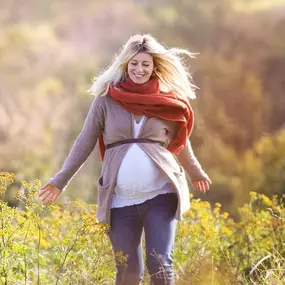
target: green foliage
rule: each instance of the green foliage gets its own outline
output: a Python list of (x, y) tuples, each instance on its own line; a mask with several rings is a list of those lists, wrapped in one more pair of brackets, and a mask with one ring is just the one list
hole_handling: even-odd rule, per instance
[[(21, 200), (25, 206), (24, 210), (9, 207), (5, 202), (0, 201), (0, 276), (2, 284), (101, 284), (114, 284), (115, 269), (112, 250), (107, 235), (108, 227), (96, 221), (96, 206), (80, 203), (74, 201), (63, 206), (53, 204), (43, 205), (38, 202), (37, 194), (40, 186), (40, 180), (32, 183), (22, 182), (26, 191), (17, 193), (17, 199)], [(221, 204), (217, 203), (213, 207), (207, 202), (192, 198), (192, 207), (185, 215), (184, 221), (179, 221), (176, 238), (175, 257), (176, 277), (178, 285), (187, 284), (199, 285), (214, 284), (255, 284), (262, 285), (283, 284), (284, 280), (285, 253), (283, 244), (285, 240), (285, 213), (284, 202), (275, 196), (271, 200), (263, 194), (251, 192), (250, 202), (239, 208), (240, 221), (236, 222), (225, 212), (221, 212)], [(11, 173), (1, 173), (0, 178), (2, 193), (15, 178)], [(115, 257), (123, 263), (127, 260), (123, 252), (118, 252)]]
[[(244, 282), (257, 282), (255, 284), (275, 284), (269, 281), (274, 280), (277, 282), (282, 282), (278, 278), (284, 274), (284, 267), (285, 263), (283, 242), (285, 237), (285, 220), (284, 203), (275, 196), (272, 200), (262, 194), (251, 192), (251, 198), (250, 202), (239, 209), (240, 222), (235, 222), (230, 218), (226, 212), (222, 213), (220, 211), (221, 206), (218, 202), (212, 210), (209, 203), (196, 200), (192, 201), (192, 208), (188, 213), (184, 221), (180, 222), (179, 229), (177, 235), (177, 244), (176, 257), (177, 263), (185, 265), (180, 267), (182, 272), (181, 278), (188, 281), (182, 284), (209, 284), (214, 279), (217, 284), (247, 284)], [(265, 256), (267, 259), (262, 260)]]
[[(114, 264), (113, 266), (111, 248), (106, 235), (107, 227), (96, 221), (96, 206), (81, 204), (77, 202), (72, 202), (64, 207), (51, 204), (46, 206), (40, 203), (38, 197), (40, 182), (27, 183), (23, 180), (24, 192), (18, 191), (15, 197), (25, 204), (25, 210), (11, 208), (4, 202), (0, 200), (0, 251), (1, 255), (0, 268), (1, 284), (37, 284), (80, 284), (103, 284), (110, 284), (113, 280)], [(6, 189), (14, 176), (8, 173), (0, 173), (0, 181), (1, 189)]]

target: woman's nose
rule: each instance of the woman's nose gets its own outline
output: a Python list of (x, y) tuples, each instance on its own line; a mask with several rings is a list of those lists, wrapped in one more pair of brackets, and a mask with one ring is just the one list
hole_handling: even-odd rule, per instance
[(138, 64), (137, 69), (138, 72), (143, 72), (143, 68), (142, 65)]

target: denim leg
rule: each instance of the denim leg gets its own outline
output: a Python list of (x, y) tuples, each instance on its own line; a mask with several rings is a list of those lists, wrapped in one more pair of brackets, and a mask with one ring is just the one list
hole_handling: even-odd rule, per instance
[(159, 195), (150, 201), (149, 208), (144, 219), (144, 225), (146, 245), (146, 262), (149, 274), (151, 277), (151, 285), (174, 285), (173, 255), (174, 248), (175, 234), (177, 221), (175, 218), (175, 213), (177, 208), (178, 200), (176, 192)]
[(115, 254), (118, 252), (122, 251), (124, 255), (127, 255), (127, 260), (125, 264), (122, 264), (116, 257), (116, 265), (117, 269), (116, 280), (116, 285), (130, 285), (128, 284), (136, 285), (140, 284), (140, 283), (143, 278), (143, 273), (144, 269), (142, 251), (142, 230), (143, 226), (137, 210), (136, 206), (126, 206), (128, 207), (116, 208), (111, 209), (111, 228), (109, 232), (110, 241), (111, 241), (114, 253)]

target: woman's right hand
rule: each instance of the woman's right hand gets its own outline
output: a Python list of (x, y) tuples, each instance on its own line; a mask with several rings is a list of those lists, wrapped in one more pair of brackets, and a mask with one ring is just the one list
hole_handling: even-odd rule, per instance
[(48, 184), (47, 186), (41, 189), (39, 193), (39, 197), (41, 197), (42, 202), (56, 202), (58, 198), (62, 191), (62, 190), (57, 187), (56, 186), (52, 184)]

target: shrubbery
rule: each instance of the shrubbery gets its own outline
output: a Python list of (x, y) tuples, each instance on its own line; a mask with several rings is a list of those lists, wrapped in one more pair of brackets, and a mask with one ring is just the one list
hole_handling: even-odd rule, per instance
[[(15, 195), (23, 209), (10, 208), (3, 200), (7, 187), (14, 181), (15, 175), (8, 173), (0, 173), (0, 284), (10, 285), (33, 284), (73, 284), (114, 284), (115, 265), (113, 261), (113, 254), (106, 232), (108, 227), (96, 221), (96, 205), (83, 204), (74, 201), (63, 206), (54, 204), (43, 205), (39, 200), (38, 193), (40, 186), (40, 180), (32, 183), (22, 182), (24, 188)], [(221, 205), (217, 202), (214, 208), (207, 202), (192, 198), (191, 210), (185, 214), (185, 219), (179, 222), (176, 239), (175, 262), (177, 277), (177, 284), (195, 284), (199, 285), (218, 284), (261, 284), (280, 285), (285, 283), (285, 251), (284, 247), (285, 237), (285, 213), (283, 200), (275, 196), (271, 199), (264, 195), (251, 192), (250, 202), (239, 208), (240, 220), (236, 221), (230, 218), (226, 212), (221, 212)], [(125, 258), (123, 253), (119, 252), (117, 256), (123, 263)]]

